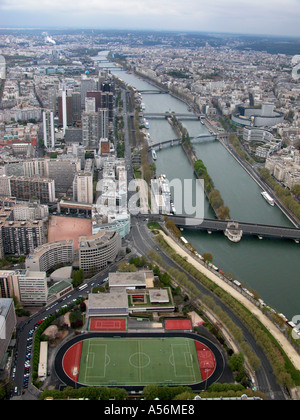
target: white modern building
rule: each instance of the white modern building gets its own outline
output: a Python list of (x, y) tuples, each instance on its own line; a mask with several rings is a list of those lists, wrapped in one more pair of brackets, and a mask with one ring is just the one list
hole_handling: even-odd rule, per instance
[(81, 171), (77, 173), (76, 173), (73, 184), (73, 199), (75, 202), (82, 203), (92, 204), (93, 202), (93, 176), (92, 172), (89, 172)]
[(266, 103), (259, 107), (252, 107), (238, 106), (238, 112), (232, 115), (232, 120), (236, 125), (244, 127), (246, 126), (251, 127), (273, 127), (284, 122), (284, 114), (280, 112), (275, 110), (274, 104)]
[(25, 306), (42, 306), (47, 303), (47, 299), (48, 293), (46, 272), (42, 272), (36, 271), (34, 272), (26, 271), (25, 274), (18, 274), (19, 294), (21, 303)]

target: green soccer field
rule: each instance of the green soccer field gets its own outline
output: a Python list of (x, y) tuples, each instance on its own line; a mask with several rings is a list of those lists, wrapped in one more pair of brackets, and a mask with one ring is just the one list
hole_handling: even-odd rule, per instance
[(78, 382), (83, 385), (92, 386), (114, 385), (119, 386), (143, 386), (151, 384), (166, 385), (190, 385), (201, 382), (201, 375), (194, 340), (186, 338), (91, 338), (83, 341)]

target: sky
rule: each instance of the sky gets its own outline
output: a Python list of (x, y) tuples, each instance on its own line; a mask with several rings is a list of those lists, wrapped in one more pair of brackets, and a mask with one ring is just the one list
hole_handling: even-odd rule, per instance
[(0, 0), (0, 27), (13, 27), (52, 28), (56, 27), (65, 28), (128, 29), (194, 31), (229, 33), (262, 34), (294, 36), (300, 37), (300, 0), (85, 0)]

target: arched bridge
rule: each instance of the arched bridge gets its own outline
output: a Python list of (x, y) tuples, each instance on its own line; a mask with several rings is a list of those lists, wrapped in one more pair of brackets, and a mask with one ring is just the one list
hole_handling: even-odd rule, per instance
[[(176, 138), (178, 139), (175, 139), (159, 142), (154, 143), (149, 146), (149, 150), (159, 150), (168, 147), (172, 147), (181, 144), (182, 140), (181, 138)], [(207, 134), (200, 134), (199, 136), (190, 138), (191, 143), (199, 143), (207, 141), (214, 141), (216, 140), (216, 136)]]
[(158, 89), (154, 89), (150, 90), (152, 89), (146, 90), (147, 89), (143, 90), (138, 90), (139, 93), (144, 94), (169, 94), (169, 91), (167, 90)]
[(170, 112), (167, 112), (163, 113), (145, 113), (144, 116), (149, 119), (166, 119), (170, 117), (176, 117), (181, 119), (185, 119), (200, 120), (203, 115), (197, 114), (197, 115), (190, 113), (178, 113)]

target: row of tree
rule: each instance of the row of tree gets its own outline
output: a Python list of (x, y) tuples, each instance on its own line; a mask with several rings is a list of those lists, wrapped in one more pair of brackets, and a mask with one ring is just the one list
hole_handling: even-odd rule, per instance
[[(283, 187), (273, 178), (268, 169), (264, 168), (259, 171), (262, 178), (270, 185), (274, 192), (286, 207), (300, 220), (300, 205), (299, 201), (300, 195), (300, 185), (296, 185), (293, 189), (292, 192), (287, 189)], [(291, 195), (294, 194), (294, 198), (293, 195)]]
[[(96, 387), (82, 387), (78, 389), (74, 389), (71, 387), (66, 387), (63, 391), (55, 390), (44, 390), (39, 398), (44, 401), (46, 398), (50, 398), (62, 400), (67, 399), (74, 399), (105, 400), (127, 400), (129, 396), (128, 392), (122, 388)], [(158, 399), (162, 401), (181, 400), (193, 400), (197, 394), (193, 392), (190, 387), (180, 386), (173, 387), (153, 385), (148, 385), (142, 390), (141, 399), (150, 401)], [(201, 398), (240, 397), (243, 395), (264, 397), (261, 393), (254, 392), (247, 390), (241, 385), (237, 384), (228, 383), (226, 384), (214, 384), (209, 387), (206, 392), (201, 393)]]
[[(255, 316), (254, 316), (230, 295), (210, 280), (171, 248), (166, 243), (161, 235), (157, 235), (156, 239), (159, 243), (168, 252), (172, 259), (178, 263), (182, 268), (215, 294), (241, 319), (243, 323), (252, 334), (257, 344), (261, 346), (273, 369), (275, 375), (279, 384), (288, 388), (293, 387), (295, 383), (300, 383), (300, 374), (296, 370), (274, 338), (268, 332)], [(203, 294), (197, 289), (195, 285), (188, 280), (185, 274), (181, 272), (185, 276), (184, 280), (181, 275), (175, 277), (179, 283), (186, 287), (217, 315), (231, 332), (235, 339), (239, 344), (247, 358), (253, 370), (258, 370), (261, 362), (253, 352), (248, 344), (244, 339), (242, 332), (219, 306), (213, 298)], [(158, 263), (164, 264), (158, 254)], [(169, 273), (173, 276), (171, 268)], [(154, 257), (153, 252), (151, 257)]]
[(207, 170), (207, 169), (202, 160), (199, 160), (194, 163), (194, 169), (198, 177), (204, 180), (204, 188), (208, 198), (210, 204), (214, 210), (218, 218), (222, 220), (230, 220), (230, 211), (228, 206), (225, 206), (224, 201), (219, 190), (215, 189), (214, 183)]

